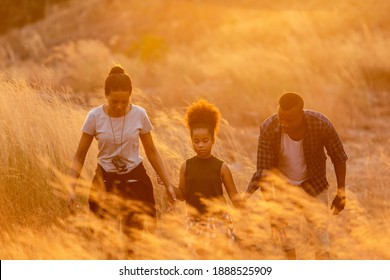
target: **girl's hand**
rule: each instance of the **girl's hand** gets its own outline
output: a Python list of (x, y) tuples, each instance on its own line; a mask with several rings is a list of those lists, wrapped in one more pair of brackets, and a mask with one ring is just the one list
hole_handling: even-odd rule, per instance
[[(169, 187), (166, 187), (167, 194), (169, 203), (172, 204), (177, 200), (176, 192), (175, 191), (175, 187), (171, 185), (167, 186)], [(160, 185), (164, 185), (164, 183), (160, 176), (156, 173), (157, 184), (158, 183)]]

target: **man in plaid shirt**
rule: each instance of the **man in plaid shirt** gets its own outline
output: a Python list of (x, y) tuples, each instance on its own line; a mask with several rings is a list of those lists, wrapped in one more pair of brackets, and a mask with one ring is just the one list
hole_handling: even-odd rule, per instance
[[(329, 259), (328, 216), (328, 183), (326, 177), (326, 156), (324, 148), (331, 159), (333, 164), (337, 181), (337, 193), (332, 203), (333, 214), (337, 214), (345, 208), (345, 188), (346, 166), (347, 157), (340, 139), (332, 123), (322, 114), (318, 112), (304, 109), (304, 101), (300, 95), (293, 93), (286, 93), (280, 97), (277, 112), (263, 122), (260, 128), (257, 157), (257, 170), (253, 176), (246, 190), (247, 198), (260, 187), (265, 200), (275, 202), (270, 210), (272, 225), (278, 227), (284, 251), (289, 259), (296, 259), (296, 242), (300, 215), (303, 214), (312, 230), (316, 244), (316, 259)], [(275, 174), (284, 180), (275, 180)]]

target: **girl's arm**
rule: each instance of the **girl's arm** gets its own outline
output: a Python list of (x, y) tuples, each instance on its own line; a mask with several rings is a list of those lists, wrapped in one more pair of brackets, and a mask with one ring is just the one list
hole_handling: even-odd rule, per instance
[(81, 137), (79, 141), (78, 147), (74, 156), (71, 167), (70, 172), (70, 177), (71, 181), (70, 188), (70, 192), (68, 200), (68, 206), (71, 207), (73, 206), (75, 199), (75, 191), (77, 183), (78, 178), (79, 179), (85, 160), (88, 151), (93, 140), (93, 136), (85, 133), (82, 133)]
[(243, 202), (237, 191), (232, 175), (232, 174), (227, 164), (223, 163), (221, 169), (221, 175), (222, 181), (226, 189), (228, 195), (234, 206), (238, 208), (243, 208)]
[(146, 155), (153, 168), (161, 179), (165, 186), (167, 191), (169, 203), (173, 203), (176, 198), (175, 190), (170, 181), (168, 175), (159, 153), (156, 148), (153, 141), (152, 136), (150, 132), (144, 134), (140, 134), (140, 138), (142, 142)]
[(182, 201), (186, 200), (185, 199), (185, 194), (186, 188), (185, 181), (186, 163), (187, 162), (184, 162), (181, 167), (180, 170), (179, 184), (179, 188), (175, 188), (175, 191), (178, 199)]

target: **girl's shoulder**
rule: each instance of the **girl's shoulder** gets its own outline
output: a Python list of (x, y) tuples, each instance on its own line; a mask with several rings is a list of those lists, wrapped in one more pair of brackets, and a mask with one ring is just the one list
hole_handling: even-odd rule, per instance
[(193, 157), (186, 159), (186, 160), (183, 164), (183, 165), (187, 165), (192, 163), (196, 161), (197, 161), (197, 156), (193, 156)]
[(213, 160), (221, 164), (225, 163), (224, 162), (223, 160), (213, 155), (212, 158), (213, 156)]

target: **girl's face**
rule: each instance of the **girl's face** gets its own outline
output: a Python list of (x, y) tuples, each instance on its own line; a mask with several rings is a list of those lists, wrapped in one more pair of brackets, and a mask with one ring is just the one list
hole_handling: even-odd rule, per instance
[(119, 117), (125, 115), (127, 112), (130, 100), (130, 95), (129, 91), (111, 91), (109, 95), (106, 96), (108, 104), (108, 112), (110, 116), (115, 117)]
[(191, 136), (193, 148), (199, 158), (207, 159), (207, 158), (211, 157), (212, 145), (213, 147), (214, 142), (214, 138), (213, 136), (207, 128), (194, 128), (192, 131), (192, 138)]

